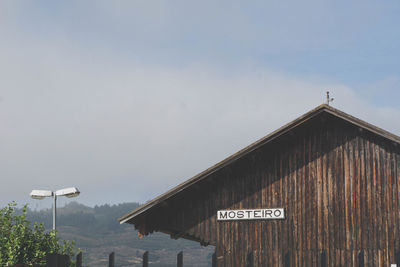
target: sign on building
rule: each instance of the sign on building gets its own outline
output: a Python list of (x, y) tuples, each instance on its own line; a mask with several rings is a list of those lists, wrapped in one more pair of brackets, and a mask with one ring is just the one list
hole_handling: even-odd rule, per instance
[(285, 218), (284, 209), (282, 208), (275, 208), (271, 209), (256, 209), (234, 210), (219, 210), (217, 213), (217, 220), (219, 221), (234, 220), (258, 220), (279, 219), (283, 219)]

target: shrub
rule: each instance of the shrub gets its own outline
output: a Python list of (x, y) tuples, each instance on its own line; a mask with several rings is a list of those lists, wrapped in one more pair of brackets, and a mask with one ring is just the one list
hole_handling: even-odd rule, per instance
[(61, 243), (57, 236), (55, 231), (46, 232), (43, 223), (34, 223), (32, 229), (30, 221), (26, 219), (27, 211), (27, 204), (23, 207), (21, 216), (16, 213), (16, 203), (11, 201), (7, 206), (0, 210), (0, 266), (12, 266), (18, 264), (25, 264), (29, 266), (45, 264), (45, 256), (50, 253), (67, 254), (72, 258), (73, 254), (77, 252), (74, 245), (74, 242), (64, 241)]

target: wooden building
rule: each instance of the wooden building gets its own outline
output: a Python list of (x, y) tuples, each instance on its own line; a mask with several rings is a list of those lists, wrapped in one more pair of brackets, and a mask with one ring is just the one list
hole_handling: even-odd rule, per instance
[(218, 266), (339, 266), (390, 266), (397, 263), (400, 267), (400, 137), (396, 136), (327, 105), (321, 105), (306, 114), (142, 206), (119, 219), (121, 223), (131, 223), (142, 236), (157, 231), (169, 234), (174, 238), (184, 238), (197, 241), (204, 245), (215, 245)]

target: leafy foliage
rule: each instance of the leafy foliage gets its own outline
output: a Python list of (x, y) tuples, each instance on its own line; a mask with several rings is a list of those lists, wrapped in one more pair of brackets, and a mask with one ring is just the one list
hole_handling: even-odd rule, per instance
[(46, 232), (43, 223), (39, 224), (35, 222), (31, 228), (31, 222), (27, 218), (27, 205), (24, 206), (21, 214), (17, 214), (16, 204), (15, 202), (11, 202), (4, 208), (0, 210), (0, 266), (12, 266), (16, 264), (39, 265), (45, 264), (45, 256), (50, 253), (68, 254), (71, 257), (76, 250), (73, 242), (64, 241), (60, 243), (55, 231)]

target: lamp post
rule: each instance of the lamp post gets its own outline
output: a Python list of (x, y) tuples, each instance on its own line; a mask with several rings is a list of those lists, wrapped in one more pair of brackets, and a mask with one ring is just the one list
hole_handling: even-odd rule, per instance
[(80, 191), (75, 187), (71, 187), (69, 188), (62, 189), (52, 192), (54, 191), (44, 190), (33, 190), (30, 194), (30, 196), (34, 199), (38, 199), (40, 200), (45, 198), (46, 197), (53, 197), (53, 229), (55, 232), (56, 228), (56, 204), (57, 196), (65, 196), (69, 198), (76, 197), (80, 194)]

